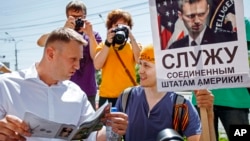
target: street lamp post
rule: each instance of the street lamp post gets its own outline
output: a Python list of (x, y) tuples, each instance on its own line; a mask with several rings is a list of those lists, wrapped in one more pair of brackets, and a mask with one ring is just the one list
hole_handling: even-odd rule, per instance
[(17, 43), (21, 42), (22, 41), (24, 40), (17, 40), (7, 32), (4, 33), (9, 36), (10, 36), (11, 39), (9, 40), (12, 41), (15, 43), (15, 47), (14, 45), (15, 49), (15, 70), (18, 70), (18, 62), (17, 49)]
[(21, 40), (17, 40), (19, 41), (15, 41), (15, 70), (18, 70), (18, 62), (17, 49), (17, 43), (23, 41)]

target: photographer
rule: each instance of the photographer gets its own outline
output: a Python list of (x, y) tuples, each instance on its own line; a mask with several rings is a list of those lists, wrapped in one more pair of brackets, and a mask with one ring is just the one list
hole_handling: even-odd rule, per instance
[(117, 9), (110, 12), (107, 17), (106, 24), (107, 31), (107, 35), (106, 39), (104, 43), (100, 43), (97, 50), (94, 62), (94, 67), (98, 70), (102, 69), (102, 77), (101, 75), (102, 81), (100, 86), (100, 90), (99, 97), (100, 95), (99, 106), (100, 106), (107, 100), (113, 104), (111, 105), (115, 105), (118, 97), (121, 92), (126, 88), (130, 86), (136, 85), (136, 75), (135, 66), (138, 61), (138, 59), (141, 48), (135, 39), (131, 31), (133, 24), (131, 14), (121, 9)]
[[(83, 59), (80, 60), (80, 67), (71, 78), (70, 80), (74, 82), (80, 86), (83, 91), (87, 94), (88, 98), (88, 99), (92, 105), (92, 106), (95, 110), (95, 99), (97, 91), (97, 84), (95, 78), (95, 70), (94, 66), (93, 61), (95, 55), (95, 51), (98, 44), (102, 41), (101, 37), (98, 32), (94, 32), (92, 28), (92, 24), (86, 19), (87, 9), (83, 2), (79, 0), (73, 0), (68, 3), (66, 7), (66, 13), (67, 19), (65, 23), (64, 27), (67, 27), (73, 29), (83, 36), (83, 40), (84, 39), (89, 43), (84, 47), (83, 54)], [(46, 40), (49, 34), (46, 34), (41, 36), (39, 40), (37, 42), (40, 47), (44, 46)]]

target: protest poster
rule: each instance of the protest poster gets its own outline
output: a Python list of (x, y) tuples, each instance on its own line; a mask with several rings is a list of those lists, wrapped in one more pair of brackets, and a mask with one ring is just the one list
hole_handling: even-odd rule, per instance
[(236, 87), (244, 87), (249, 86), (250, 82), (249, 72), (248, 55), (245, 30), (243, 4), (243, 0), (200, 0), (198, 4), (186, 3), (181, 3), (183, 0), (149, 0), (152, 33), (155, 52), (157, 80), (157, 87), (159, 91), (167, 91), (203, 89), (229, 88)]

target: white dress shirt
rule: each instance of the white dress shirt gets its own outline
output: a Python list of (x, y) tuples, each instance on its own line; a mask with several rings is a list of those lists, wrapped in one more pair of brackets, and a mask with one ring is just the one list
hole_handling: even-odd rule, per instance
[[(90, 103), (88, 102), (86, 94), (74, 83), (68, 80), (60, 82), (55, 85), (49, 86), (42, 81), (40, 79), (34, 64), (28, 69), (17, 72), (13, 72), (12, 74), (4, 74), (0, 76), (0, 119), (4, 118), (7, 114), (16, 116), (23, 120), (25, 112), (28, 111), (37, 115), (42, 118), (46, 119), (60, 123), (64, 123), (69, 124), (78, 125), (90, 116), (94, 111)], [(42, 138), (28, 137), (26, 141), (64, 141), (61, 139), (54, 139)], [(88, 139), (90, 141), (96, 140), (96, 132), (93, 132)]]

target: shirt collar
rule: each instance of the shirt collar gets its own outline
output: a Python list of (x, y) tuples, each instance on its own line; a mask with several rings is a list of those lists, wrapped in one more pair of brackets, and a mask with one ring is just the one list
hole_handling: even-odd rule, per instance
[[(24, 70), (23, 70), (25, 75), (24, 78), (27, 79), (36, 79), (40, 81), (42, 83), (46, 85), (48, 85), (43, 81), (41, 80), (39, 76), (37, 71), (36, 66), (37, 63), (35, 63), (31, 65), (28, 69)], [(55, 87), (55, 85), (59, 86), (63, 84), (64, 81), (59, 81), (58, 83), (54, 85)], [(65, 82), (67, 82), (66, 80)]]
[(202, 38), (204, 35), (205, 31), (207, 27), (205, 27), (201, 32), (197, 38), (194, 40), (189, 34), (189, 44), (191, 47), (191, 43), (193, 40), (198, 44), (196, 45), (200, 45), (202, 40)]
[(25, 73), (25, 79), (30, 79), (35, 78), (40, 79), (38, 75), (38, 73), (36, 67), (36, 63), (33, 64), (27, 69), (23, 71), (27, 71)]

